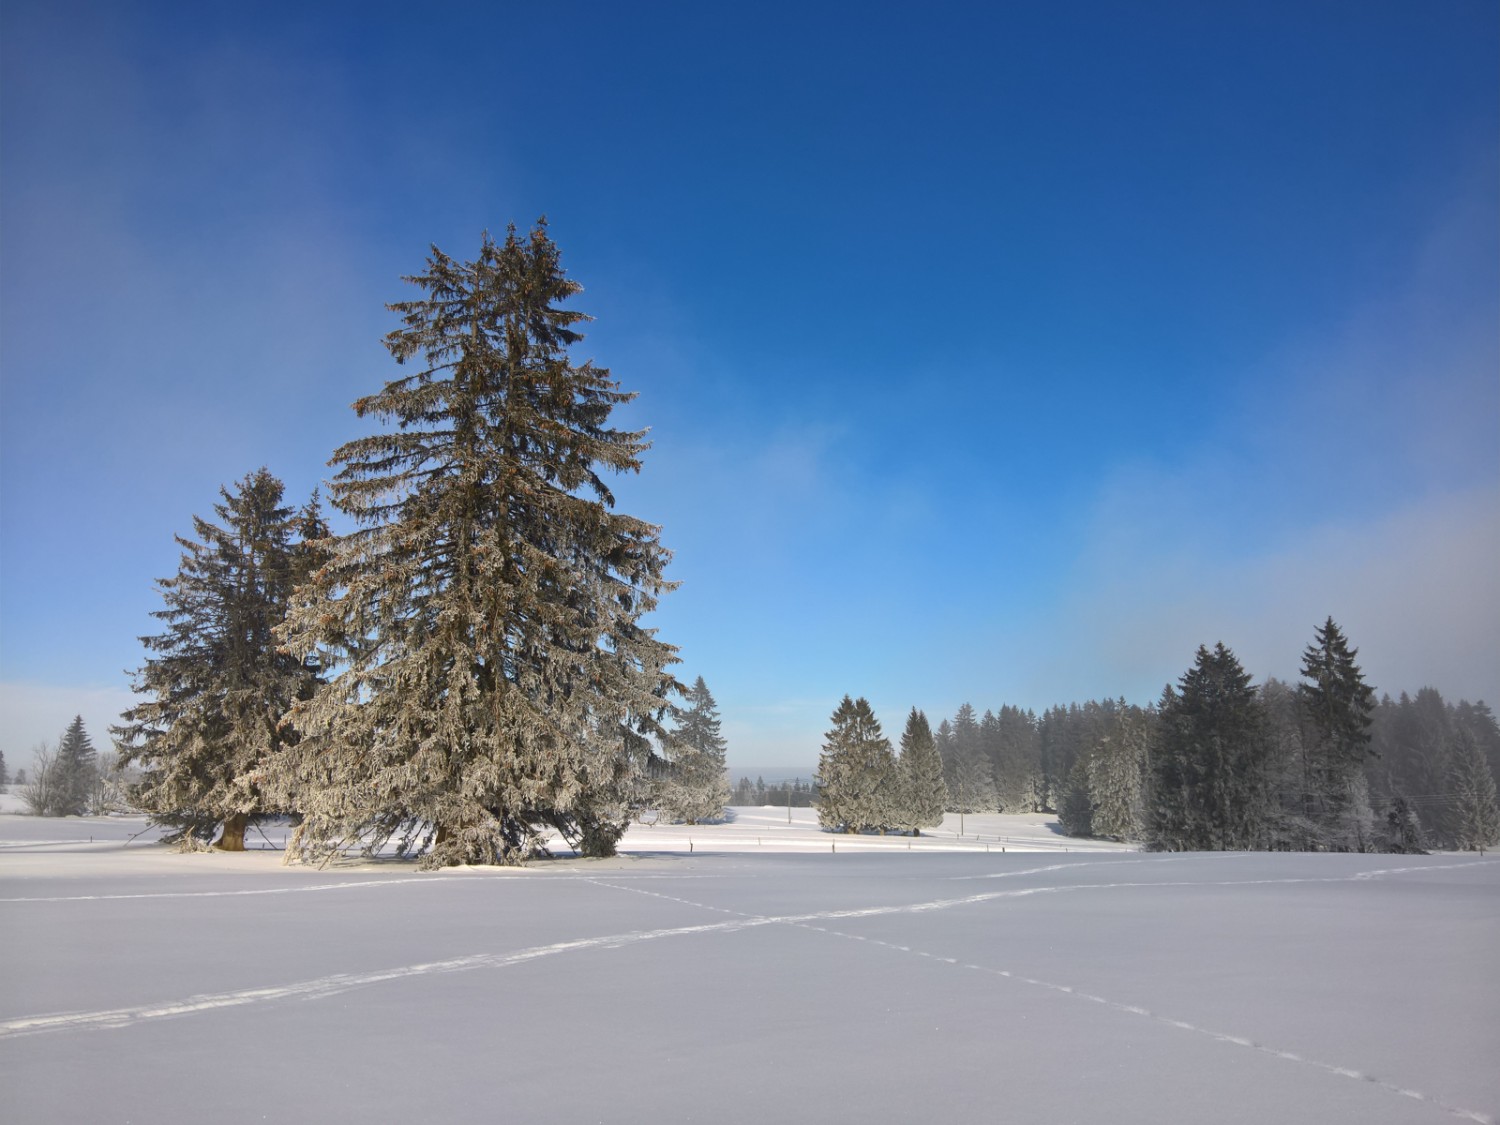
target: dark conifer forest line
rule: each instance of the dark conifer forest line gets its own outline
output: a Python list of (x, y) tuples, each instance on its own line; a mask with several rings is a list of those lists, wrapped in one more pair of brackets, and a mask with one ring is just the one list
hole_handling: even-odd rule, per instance
[[(1417, 852), (1433, 849), (1479, 849), (1500, 844), (1495, 778), (1500, 772), (1500, 726), (1487, 704), (1445, 700), (1436, 688), (1379, 697), (1365, 682), (1347, 638), (1329, 618), (1304, 652), (1300, 682), (1290, 684), (1271, 678), (1256, 686), (1228, 647), (1199, 648), (1193, 666), (1150, 707), (1108, 699), (1054, 706), (1040, 714), (1005, 703), (979, 712), (967, 702), (932, 732), (941, 760), (948, 812), (1056, 813), (1067, 834), (1117, 839), (1161, 850), (1315, 850)], [(892, 807), (901, 807), (901, 775), (882, 763), (880, 730), (856, 732), (836, 712), (820, 764), (818, 802), (828, 807), (828, 789), (884, 791)], [(898, 828), (901, 817), (878, 812), (826, 820), (845, 829)], [(849, 764), (863, 754), (859, 781), (846, 781)]]

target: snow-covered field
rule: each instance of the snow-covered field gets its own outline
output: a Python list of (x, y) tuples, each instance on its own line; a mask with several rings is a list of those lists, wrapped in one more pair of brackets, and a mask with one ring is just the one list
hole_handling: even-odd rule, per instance
[(1500, 1112), (1500, 862), (1465, 856), (1149, 855), (1062, 838), (1040, 817), (971, 817), (916, 840), (818, 834), (805, 810), (741, 809), (726, 826), (636, 826), (614, 861), (557, 860), (520, 871), (465, 869), (424, 875), (393, 861), (289, 870), (267, 841), (249, 855), (179, 855), (152, 844), (136, 818), (43, 820), (0, 814), (0, 1120), (23, 1122), (353, 1121), (664, 1122), (930, 1121), (1083, 1123), (1492, 1121)]

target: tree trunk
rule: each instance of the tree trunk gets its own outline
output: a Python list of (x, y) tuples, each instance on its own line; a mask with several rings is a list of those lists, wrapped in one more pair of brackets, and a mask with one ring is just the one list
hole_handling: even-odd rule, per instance
[(241, 813), (234, 813), (225, 819), (221, 836), (217, 842), (213, 845), (215, 849), (234, 852), (243, 852), (245, 848), (244, 838), (248, 820), (247, 814)]

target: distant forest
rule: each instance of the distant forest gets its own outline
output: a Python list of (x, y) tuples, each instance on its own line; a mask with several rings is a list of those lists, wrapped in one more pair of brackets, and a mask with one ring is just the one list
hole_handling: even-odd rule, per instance
[[(1304, 653), (1302, 681), (1292, 685), (1273, 678), (1255, 687), (1229, 648), (1199, 649), (1194, 666), (1151, 707), (1105, 699), (1055, 706), (1040, 714), (1007, 704), (980, 712), (967, 702), (932, 731), (942, 762), (946, 810), (952, 812), (1054, 812), (1070, 835), (1107, 837), (1165, 850), (1311, 850), (1416, 852), (1431, 849), (1483, 849), (1500, 843), (1495, 777), (1500, 774), (1500, 725), (1484, 702), (1449, 702), (1434, 688), (1377, 698), (1354, 661), (1356, 653), (1330, 618)], [(876, 722), (853, 740), (836, 715), (808, 801), (827, 807), (850, 785), (874, 795), (853, 818), (824, 818), (825, 825), (861, 829), (903, 828), (903, 770)], [(743, 778), (733, 791), (735, 802), (753, 795), (758, 803), (800, 803), (801, 792), (750, 786)]]
[(813, 806), (814, 788), (809, 781), (801, 779), (774, 782), (768, 785), (762, 777), (757, 777), (753, 783), (748, 776), (741, 776), (735, 784), (731, 792), (730, 803), (739, 806), (771, 806), (804, 808)]

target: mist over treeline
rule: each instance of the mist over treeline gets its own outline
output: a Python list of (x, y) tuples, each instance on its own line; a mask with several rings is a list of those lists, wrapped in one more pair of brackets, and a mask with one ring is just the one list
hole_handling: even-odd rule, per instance
[(760, 774), (752, 781), (748, 775), (740, 775), (731, 790), (730, 803), (739, 806), (770, 806), (804, 808), (812, 806), (815, 793), (814, 787), (809, 780), (798, 778), (768, 782)]
[[(982, 711), (967, 702), (934, 727), (949, 812), (1055, 813), (1067, 834), (1110, 838), (1167, 850), (1274, 850), (1403, 851), (1488, 847), (1500, 843), (1495, 777), (1500, 774), (1500, 725), (1485, 702), (1449, 701), (1435, 687), (1380, 696), (1365, 682), (1352, 647), (1330, 618), (1304, 654), (1301, 680), (1292, 684), (1272, 677), (1257, 685), (1225, 645), (1199, 648), (1193, 667), (1148, 707), (1110, 699), (1058, 704), (1039, 713), (1003, 702)], [(836, 722), (824, 747), (815, 802), (826, 800), (827, 779), (836, 776), (848, 741)], [(862, 751), (867, 773), (889, 769), (888, 801), (899, 805), (899, 769), (879, 766), (880, 755)]]

